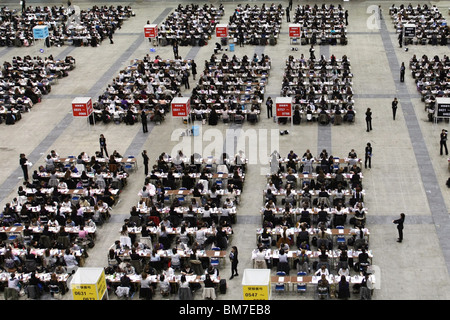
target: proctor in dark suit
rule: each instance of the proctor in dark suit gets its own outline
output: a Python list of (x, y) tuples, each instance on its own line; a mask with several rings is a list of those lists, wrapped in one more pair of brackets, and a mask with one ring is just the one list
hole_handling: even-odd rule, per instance
[(141, 115), (141, 120), (144, 134), (145, 133), (149, 132), (148, 131), (147, 124), (147, 116), (144, 110), (142, 110)]
[(402, 242), (403, 238), (403, 231), (404, 225), (405, 215), (406, 214), (402, 213), (400, 214), (400, 218), (396, 220), (393, 220), (393, 223), (396, 224), (397, 224), (397, 226), (399, 237), (397, 241), (398, 242)]

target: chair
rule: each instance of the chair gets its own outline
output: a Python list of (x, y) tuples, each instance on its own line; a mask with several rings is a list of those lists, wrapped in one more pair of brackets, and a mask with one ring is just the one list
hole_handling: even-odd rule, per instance
[(7, 287), (5, 287), (4, 290), (4, 296), (5, 300), (19, 300), (19, 293), (16, 289)]
[[(11, 243), (15, 241), (17, 238), (20, 241), (22, 237), (22, 236), (21, 232), (19, 232), (11, 231), (10, 233), (9, 231), (8, 238), (6, 240), (7, 243)], [(20, 223), (16, 223), (12, 226), (14, 227), (18, 227), (22, 225)]]
[(179, 300), (193, 300), (193, 295), (191, 289), (188, 287), (181, 287), (178, 292), (179, 298)]
[(118, 286), (115, 292), (116, 295), (120, 298), (128, 299), (129, 297), (130, 288), (128, 287), (124, 287)]
[(131, 221), (129, 222), (134, 222), (138, 228), (141, 224), (141, 218), (138, 216), (130, 216), (129, 220)]
[(39, 243), (42, 247), (47, 248), (51, 248), (51, 241), (49, 237), (50, 236), (45, 235), (41, 235), (39, 238)]
[[(346, 243), (346, 240), (344, 235), (338, 235), (336, 239), (337, 243), (338, 244), (342, 243)], [(338, 229), (343, 230), (345, 226), (339, 225), (335, 227), (337, 228), (335, 229)]]
[[(219, 262), (220, 262), (219, 258), (213, 257), (211, 257), (210, 260), (210, 265), (216, 268), (220, 267), (219, 266)], [(211, 249), (215, 251), (220, 251), (220, 248), (218, 247), (212, 247)]]
[(26, 259), (24, 265), (26, 272), (33, 272), (37, 270), (37, 264), (35, 260), (33, 259)]
[(207, 287), (205, 287), (202, 294), (202, 298), (205, 299), (210, 299), (215, 300), (216, 298), (215, 288)]
[(61, 294), (61, 290), (59, 286), (55, 284), (49, 284), (48, 286), (49, 292), (52, 298), (57, 298), (58, 300)]
[[(307, 287), (305, 282), (298, 282), (297, 285), (297, 291), (298, 293), (302, 293), (306, 292)], [(298, 272), (297, 275), (298, 278), (297, 279), (300, 277), (306, 276), (306, 272)]]
[(70, 240), (68, 236), (58, 236), (57, 240), (57, 244), (63, 249), (65, 249), (69, 248), (70, 244)]
[(34, 285), (28, 285), (26, 288), (27, 297), (30, 299), (38, 299), (40, 298), (40, 294), (38, 286)]
[(127, 162), (124, 167), (126, 172), (129, 172), (134, 170), (134, 168), (132, 164), (128, 164)]
[[(275, 291), (278, 292), (282, 292), (286, 291), (286, 286), (284, 282), (277, 282), (275, 286)], [(286, 272), (282, 271), (278, 271), (276, 274), (277, 276), (282, 277), (286, 276)]]
[[(178, 196), (177, 197), (177, 198), (180, 203), (184, 203), (186, 200), (186, 198), (184, 196), (180, 195)], [(188, 189), (184, 187), (180, 187), (179, 190), (186, 190)]]
[[(166, 191), (164, 197), (164, 202), (170, 202), (170, 196), (166, 194)], [(171, 188), (169, 187), (164, 187), (164, 190), (167, 191), (171, 190)]]

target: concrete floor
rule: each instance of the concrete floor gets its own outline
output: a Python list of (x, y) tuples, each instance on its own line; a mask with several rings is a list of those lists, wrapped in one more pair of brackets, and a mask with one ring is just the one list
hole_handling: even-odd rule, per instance
[[(399, 83), (399, 67), (402, 62), (408, 62), (413, 54), (430, 56), (448, 54), (449, 47), (410, 46), (408, 53), (398, 47), (396, 34), (388, 12), (389, 6), (404, 2), (372, 1), (339, 2), (349, 11), (348, 46), (316, 47), (316, 53), (340, 57), (346, 53), (351, 62), (357, 117), (355, 124), (327, 127), (319, 126), (315, 123), (280, 127), (263, 113), (258, 124), (228, 125), (220, 124), (214, 127), (227, 140), (226, 129), (242, 129), (238, 134), (242, 137), (253, 129), (279, 130), (288, 128), (290, 135), (277, 136), (280, 155), (286, 155), (291, 149), (301, 154), (308, 148), (316, 155), (325, 146), (332, 155), (344, 157), (353, 147), (361, 157), (367, 142), (371, 142), (374, 149), (372, 169), (363, 170), (366, 205), (369, 209), (367, 225), (371, 233), (370, 242), (377, 279), (373, 299), (446, 300), (450, 298), (450, 280), (448, 270), (450, 263), (450, 224), (448, 218), (450, 203), (450, 190), (444, 185), (449, 176), (447, 156), (439, 156), (439, 134), (442, 128), (450, 129), (448, 123), (433, 124), (429, 122), (411, 76), (407, 73), (405, 83)], [(124, 155), (135, 154), (142, 165), (140, 152), (147, 148), (152, 164), (161, 152), (170, 152), (181, 142), (170, 138), (175, 129), (184, 127), (181, 120), (169, 117), (159, 126), (149, 126), (149, 133), (143, 134), (140, 125), (129, 126), (112, 124), (89, 127), (83, 119), (73, 119), (71, 112), (71, 100), (79, 96), (97, 97), (116, 74), (135, 58), (141, 58), (150, 51), (151, 45), (143, 36), (142, 28), (146, 21), (162, 21), (180, 1), (134, 1), (122, 3), (111, 0), (111, 4), (130, 4), (136, 14), (115, 34), (113, 46), (107, 40), (97, 48), (64, 46), (59, 48), (44, 48), (46, 53), (40, 54), (41, 44), (26, 48), (0, 48), (0, 59), (10, 61), (13, 56), (37, 55), (72, 56), (77, 60), (77, 68), (52, 88), (51, 94), (47, 96), (14, 126), (0, 125), (1, 147), (0, 193), (1, 207), (12, 199), (22, 181), (18, 163), (19, 153), (25, 153), (34, 164), (33, 169), (44, 163), (44, 157), (52, 148), (61, 155), (78, 154), (82, 151), (92, 154), (98, 149), (98, 136), (102, 133), (107, 137), (110, 151), (116, 149)], [(260, 151), (257, 163), (249, 165), (231, 245), (237, 245), (240, 253), (239, 277), (228, 281), (228, 293), (217, 297), (222, 300), (242, 299), (241, 281), (244, 269), (251, 267), (251, 252), (255, 247), (255, 231), (259, 226), (262, 191), (266, 184), (267, 160), (271, 151), (269, 143), (266, 151)], [(96, 245), (89, 253), (85, 267), (105, 267), (107, 250), (119, 236), (119, 230), (130, 209), (138, 200), (137, 194), (144, 181), (143, 165), (130, 177), (109, 222), (99, 229)], [(297, 57), (303, 52), (308, 57), (308, 47), (298, 46), (298, 51), (293, 52), (289, 43), (287, 24), (284, 20), (277, 46), (234, 48), (238, 57), (264, 52), (272, 59), (272, 68), (266, 95), (277, 96), (280, 92), (285, 59), (290, 55)], [(205, 47), (179, 47), (182, 58), (195, 58), (201, 71), (202, 62), (210, 57), (215, 43), (214, 39)], [(392, 221), (401, 211), (406, 213), (404, 243), (397, 243), (397, 230)], [(371, 27), (372, 6), (381, 4), (384, 14), (380, 29)], [(373, 112), (373, 131), (366, 133), (363, 113), (369, 106)], [(312, 294), (300, 296), (291, 293), (282, 295), (273, 294), (271, 299), (314, 299)], [(400, 100), (396, 121), (392, 121), (390, 103), (396, 95)], [(156, 54), (168, 59), (173, 57), (172, 47), (156, 47)], [(225, 2), (225, 21), (239, 2)], [(448, 19), (449, 0), (435, 3)], [(73, 1), (83, 9), (104, 2)], [(229, 279), (229, 262), (221, 271), (221, 276)], [(18, 7), (18, 1), (3, 1), (11, 8)], [(207, 152), (209, 143), (204, 136), (203, 151)], [(38, 3), (60, 5), (60, 1)], [(190, 90), (183, 90), (183, 95), (190, 96)], [(31, 5), (36, 5), (39, 1), (27, 1)], [(321, 5), (325, 1), (309, 1)], [(263, 0), (250, 3), (261, 5)], [(72, 299), (68, 293), (63, 299)], [(261, 136), (260, 142), (269, 141)], [(190, 84), (193, 89), (194, 83), (191, 77)], [(196, 299), (201, 299), (201, 294), (197, 293)], [(413, 4), (425, 2), (407, 1)], [(203, 132), (211, 128), (203, 126)], [(248, 143), (245, 152), (250, 153)]]

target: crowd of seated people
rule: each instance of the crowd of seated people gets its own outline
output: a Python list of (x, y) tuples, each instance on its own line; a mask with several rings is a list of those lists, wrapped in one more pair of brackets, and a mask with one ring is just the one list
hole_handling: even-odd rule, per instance
[(33, 28), (36, 26), (47, 25), (49, 31), (49, 35), (45, 40), (46, 46), (60, 46), (70, 41), (74, 46), (97, 46), (106, 38), (120, 28), (124, 19), (135, 15), (130, 6), (94, 6), (88, 9), (82, 9), (78, 14), (72, 6), (67, 8), (62, 5), (60, 6), (37, 6), (35, 7), (27, 6), (24, 12), (19, 12), (3, 7), (0, 13), (2, 22), (0, 26), (0, 46), (14, 46), (19, 47), (32, 45), (34, 41)]
[(122, 70), (118, 74), (107, 87), (102, 95), (100, 95), (93, 105), (95, 121), (106, 123), (112, 122), (132, 125), (139, 121), (143, 110), (149, 120), (158, 124), (164, 120), (165, 116), (170, 110), (171, 101), (175, 97), (181, 96), (181, 92), (180, 88), (184, 74), (188, 73), (191, 68), (191, 60), (173, 59), (164, 60), (158, 54), (152, 59), (148, 54), (141, 60), (137, 59), (133, 60), (131, 65)]
[(447, 54), (440, 58), (437, 54), (431, 59), (426, 55), (422, 55), (422, 58), (417, 58), (414, 54), (409, 63), (409, 66), (411, 70), (412, 77), (415, 79), (416, 87), (422, 96), (422, 99), (425, 103), (425, 108), (428, 113), (429, 119), (431, 122), (433, 119), (433, 115), (436, 107), (436, 98), (441, 97), (449, 97), (450, 92), (449, 77), (448, 72), (450, 65), (450, 60)]
[(263, 4), (259, 6), (255, 4), (253, 7), (249, 4), (243, 5), (239, 4), (235, 9), (228, 22), (228, 38), (238, 43), (253, 45), (272, 45), (276, 44), (278, 36), (280, 32), (284, 11), (281, 4), (277, 5), (273, 4), (269, 5)]
[(32, 57), (28, 55), (23, 57), (16, 56), (12, 58), (12, 61), (4, 61), (0, 78), (0, 123), (4, 120), (6, 124), (10, 125), (21, 119), (22, 113), (30, 110), (33, 106), (41, 101), (42, 97), (51, 91), (51, 86), (57, 83), (58, 79), (68, 76), (69, 72), (75, 68), (76, 62), (74, 58), (70, 56), (60, 60), (54, 59), (52, 55), (45, 57)]
[(242, 123), (246, 118), (249, 122), (256, 123), (261, 110), (261, 105), (264, 98), (265, 87), (267, 83), (271, 65), (271, 60), (268, 56), (263, 54), (259, 57), (256, 53), (252, 58), (245, 56), (242, 58), (238, 58), (234, 55), (231, 57), (224, 53), (219, 58), (212, 54), (210, 61), (206, 60), (204, 70), (200, 75), (197, 86), (193, 88), (191, 98), (191, 114), (192, 120), (205, 120), (211, 125), (217, 124), (220, 117), (225, 122), (238, 122)]
[(398, 6), (392, 5), (389, 11), (397, 32), (398, 33), (403, 32), (403, 29), (406, 24), (411, 24), (415, 26), (415, 34), (413, 38), (407, 38), (403, 37), (403, 41), (405, 45), (410, 44), (420, 44), (424, 45), (428, 44), (435, 45), (447, 45), (450, 35), (449, 28), (445, 19), (436, 6), (437, 5), (418, 4), (414, 7), (411, 3), (407, 5), (402, 4)]
[[(280, 164), (279, 172), (271, 175), (264, 191), (264, 205), (261, 211), (262, 217), (262, 227), (257, 229), (258, 243), (257, 247), (251, 254), (257, 268), (269, 268), (288, 275), (302, 271), (302, 275), (320, 275), (325, 271), (331, 274), (350, 276), (355, 275), (365, 275), (370, 273), (369, 231), (366, 224), (368, 209), (364, 202), (366, 195), (361, 180), (341, 179), (344, 172), (357, 176), (361, 173), (360, 168), (351, 160), (358, 161), (358, 156), (353, 149), (345, 158), (346, 162), (339, 167), (334, 165), (333, 157), (324, 150), (315, 158), (308, 149), (302, 156), (290, 151)], [(350, 230), (344, 241), (338, 241), (331, 236), (330, 229), (345, 228)], [(299, 177), (308, 172), (319, 172), (314, 178), (302, 179), (300, 184), (288, 177), (298, 173)], [(280, 256), (289, 252), (295, 253), (292, 264)], [(353, 293), (362, 294), (373, 294), (365, 292), (360, 293), (361, 285), (355, 283)], [(324, 178), (324, 173), (335, 176)], [(328, 287), (328, 299), (332, 296)], [(346, 298), (350, 298), (350, 293)]]
[[(213, 286), (217, 290), (220, 267), (211, 263), (213, 257), (204, 255), (205, 250), (225, 250), (229, 247), (232, 233), (232, 225), (235, 221), (237, 202), (233, 194), (242, 189), (245, 176), (243, 172), (244, 164), (240, 164), (242, 155), (236, 155), (239, 159), (230, 160), (224, 154), (222, 160), (208, 162), (209, 157), (206, 159), (184, 156), (180, 152), (176, 157), (178, 161), (163, 153), (159, 158), (138, 194), (136, 204), (131, 208), (129, 217), (125, 219), (120, 234), (120, 239), (112, 246), (108, 255), (110, 274), (120, 275), (127, 274), (133, 281), (128, 287), (130, 292), (140, 292), (139, 298), (143, 298), (139, 281), (148, 276), (152, 277), (152, 297), (161, 287), (160, 275), (171, 278), (182, 275), (210, 276), (217, 281)], [(115, 291), (124, 284), (120, 282), (110, 282)], [(195, 291), (201, 287), (198, 282), (190, 285), (191, 290)], [(188, 190), (193, 192), (189, 195), (179, 195), (178, 190)], [(176, 194), (172, 197), (167, 194), (167, 190), (176, 190)], [(174, 283), (175, 288), (179, 285)], [(178, 288), (172, 291), (177, 292)]]
[(223, 5), (221, 3), (218, 8), (212, 4), (204, 4), (203, 6), (195, 4), (189, 4), (185, 6), (179, 4), (177, 8), (158, 26), (158, 40), (161, 45), (174, 45), (176, 43), (181, 46), (202, 46), (206, 45), (208, 41), (214, 33), (216, 24), (220, 22), (220, 20), (224, 13)]
[(338, 42), (343, 45), (347, 44), (346, 17), (346, 13), (344, 8), (339, 4), (336, 6), (332, 4), (329, 5), (323, 4), (319, 7), (316, 3), (314, 6), (306, 5), (298, 5), (293, 11), (294, 14), (293, 23), (300, 24), (301, 28), (301, 38), (302, 44), (327, 44), (336, 45)]
[(285, 71), (282, 82), (281, 96), (293, 97), (294, 113), (294, 124), (299, 124), (304, 114), (307, 122), (316, 121), (322, 124), (333, 123), (337, 125), (344, 121), (353, 122), (355, 114), (353, 97), (352, 80), (353, 76), (351, 69), (350, 61), (346, 55), (343, 55), (341, 59), (337, 59), (335, 55), (331, 55), (329, 59), (322, 55), (319, 59), (306, 59), (302, 53), (300, 58), (289, 57), (286, 61)]

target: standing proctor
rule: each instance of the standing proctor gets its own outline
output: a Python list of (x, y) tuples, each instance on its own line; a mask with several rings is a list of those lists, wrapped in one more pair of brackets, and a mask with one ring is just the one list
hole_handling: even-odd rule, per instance
[(147, 120), (147, 116), (145, 110), (142, 110), (141, 115), (141, 120), (144, 134), (145, 133), (149, 132), (148, 131)]
[(287, 22), (290, 22), (290, 9), (288, 5), (286, 8), (286, 16)]
[(103, 134), (100, 134), (99, 142), (100, 146), (100, 151), (102, 154), (103, 156), (103, 151), (106, 155), (106, 157), (109, 157), (107, 149), (106, 139)]
[(145, 176), (149, 175), (148, 174), (149, 168), (148, 169), (149, 158), (147, 154), (147, 151), (145, 150), (144, 149), (142, 153), (144, 168)]
[(231, 262), (231, 275), (230, 280), (234, 278), (234, 276), (238, 276), (237, 268), (238, 262), (238, 250), (236, 246), (233, 246), (231, 249), (229, 256), (229, 258)]
[(393, 120), (395, 120), (396, 116), (397, 106), (398, 108), (398, 102), (397, 98), (393, 98), (395, 99), (392, 102), (392, 108), (393, 116)]
[(447, 130), (443, 129), (440, 135), (440, 155), (443, 155), (443, 149), (445, 149), (446, 155), (448, 155), (447, 140), (447, 134), (448, 134)]
[(405, 65), (403, 61), (400, 69), (400, 81), (403, 82), (404, 82), (405, 70), (405, 68), (406, 70)]
[(402, 30), (399, 34), (398, 39), (400, 48), (402, 48), (403, 38), (403, 33)]
[(193, 77), (193, 79), (194, 81), (197, 73), (197, 66), (194, 60), (192, 60), (191, 65), (191, 70)]
[(396, 224), (397, 224), (398, 233), (399, 237), (397, 241), (398, 242), (402, 242), (403, 238), (403, 230), (404, 226), (405, 214), (403, 213), (401, 213), (399, 219), (393, 220), (393, 223)]
[(25, 155), (26, 154), (22, 154), (24, 153), (20, 154), (20, 160), (19, 160), (21, 168), (22, 168), (24, 177), (24, 181), (28, 181), (29, 179), (28, 172), (28, 168), (27, 163), (28, 161)]
[(365, 120), (366, 118), (367, 132), (368, 132), (372, 130), (372, 112), (370, 108), (367, 108), (366, 113), (365, 112), (366, 117)]
[(271, 97), (268, 97), (266, 103), (267, 108), (267, 112), (268, 118), (271, 118), (273, 114), (273, 101)]
[(367, 143), (366, 147), (365, 148), (365, 168), (367, 168), (367, 164), (371, 169), (371, 162), (372, 152), (372, 148), (371, 143)]

